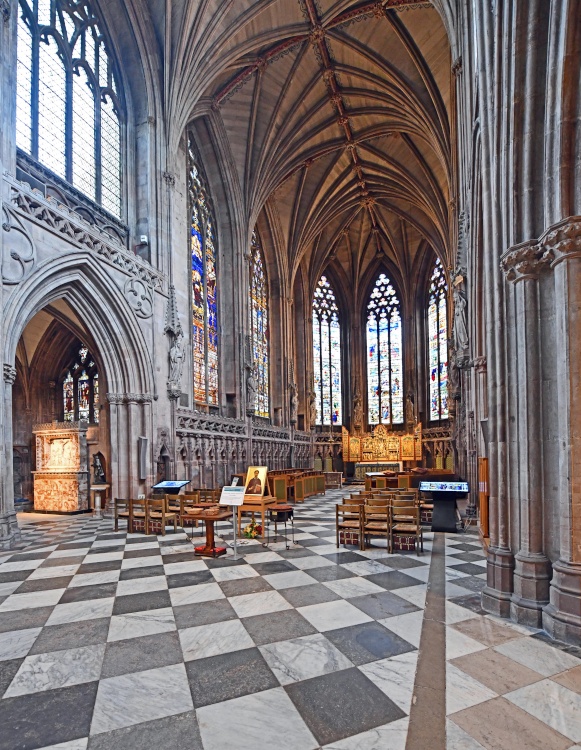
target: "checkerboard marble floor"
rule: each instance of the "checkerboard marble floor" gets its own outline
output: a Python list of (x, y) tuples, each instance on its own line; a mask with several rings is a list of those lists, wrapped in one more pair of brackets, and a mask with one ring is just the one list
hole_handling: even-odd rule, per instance
[[(431, 560), (432, 534), (426, 534), (425, 554), (389, 554), (379, 546), (365, 552), (335, 546), (334, 506), (346, 491), (335, 490), (296, 508), (295, 543), (288, 551), (281, 535), (266, 548), (254, 542), (239, 546), (239, 558), (199, 559), (184, 531), (157, 537), (113, 531), (111, 521), (84, 517), (60, 519), (26, 516), (19, 550), (0, 552), (0, 750), (168, 749), (191, 750), (349, 750), (404, 750), (412, 701)], [(447, 748), (454, 750), (521, 748), (566, 749), (581, 741), (581, 653), (549, 645), (542, 634), (499, 621), (481, 613), (478, 593), (484, 584), (484, 557), (476, 536), (461, 534), (446, 537)], [(231, 540), (227, 524), (220, 525), (223, 540)]]

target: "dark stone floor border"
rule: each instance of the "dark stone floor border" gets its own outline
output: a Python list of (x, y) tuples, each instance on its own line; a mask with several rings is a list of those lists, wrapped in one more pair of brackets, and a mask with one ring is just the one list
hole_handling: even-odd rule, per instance
[(418, 663), (415, 680), (406, 746), (406, 750), (446, 750), (446, 639), (445, 616), (445, 535), (437, 532), (434, 537), (426, 601), (419, 648)]

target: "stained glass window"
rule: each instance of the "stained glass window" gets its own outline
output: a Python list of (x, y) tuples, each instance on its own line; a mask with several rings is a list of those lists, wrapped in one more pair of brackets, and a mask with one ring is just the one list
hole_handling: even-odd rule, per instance
[(367, 369), (368, 391), (368, 419), (370, 424), (401, 424), (404, 420), (402, 334), (401, 307), (395, 290), (386, 274), (381, 273), (378, 278), (371, 293), (367, 307), (367, 340), (368, 356)]
[(188, 137), (188, 185), (190, 220), (190, 242), (192, 285), (192, 339), (194, 394), (195, 401), (211, 405), (218, 405), (218, 331), (216, 249), (214, 231), (214, 224), (205, 181), (200, 171), (200, 162), (191, 133)]
[(87, 347), (83, 345), (79, 349), (66, 371), (62, 379), (62, 389), (63, 421), (76, 421), (83, 420), (95, 424), (99, 422), (99, 393), (98, 372), (94, 361)]
[(263, 254), (258, 234), (255, 230), (252, 236), (250, 270), (250, 307), (252, 339), (252, 352), (254, 367), (254, 376), (257, 388), (257, 394), (255, 414), (262, 417), (269, 417), (269, 375), (268, 312), (268, 299), (266, 275)]
[(316, 424), (323, 425), (342, 424), (341, 349), (339, 312), (334, 292), (326, 276), (321, 276), (316, 288), (313, 301), (313, 342), (315, 391), (317, 414)]
[(428, 297), (428, 352), (429, 376), (430, 419), (434, 421), (448, 419), (448, 346), (447, 297), (448, 289), (443, 266), (438, 258), (435, 265), (430, 281)]
[(97, 18), (87, 0), (72, 3), (67, 0), (19, 0), (20, 11), (17, 42), (17, 91), (16, 134), (18, 147), (119, 218), (121, 212), (121, 107), (111, 59)]

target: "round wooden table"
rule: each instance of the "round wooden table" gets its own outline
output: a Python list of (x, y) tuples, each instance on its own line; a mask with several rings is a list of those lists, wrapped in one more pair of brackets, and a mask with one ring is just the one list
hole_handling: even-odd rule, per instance
[(224, 520), (231, 518), (231, 512), (228, 510), (221, 510), (217, 513), (210, 513), (206, 510), (199, 513), (192, 514), (188, 514), (191, 518), (205, 521), (206, 537), (206, 541), (205, 545), (195, 546), (195, 554), (201, 556), (217, 557), (226, 554), (227, 548), (223, 546), (216, 547), (215, 543), (214, 522)]

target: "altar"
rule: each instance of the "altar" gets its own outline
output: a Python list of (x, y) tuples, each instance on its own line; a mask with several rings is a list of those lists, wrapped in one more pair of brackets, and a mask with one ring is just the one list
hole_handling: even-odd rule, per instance
[(34, 481), (34, 510), (40, 512), (63, 513), (75, 513), (88, 511), (89, 477), (87, 455), (87, 435), (88, 423), (82, 422), (54, 422), (34, 426), (36, 449), (36, 469), (33, 473)]
[(372, 433), (352, 434), (343, 426), (342, 431), (342, 447), (343, 461), (367, 465), (367, 469), (362, 469), (362, 473), (373, 471), (390, 470), (401, 471), (401, 462), (398, 469), (382, 469), (370, 468), (381, 465), (407, 461), (421, 462), (422, 458), (422, 427), (421, 423), (414, 426), (412, 433), (393, 433), (383, 424), (377, 425)]
[(367, 473), (381, 473), (386, 472), (401, 473), (403, 470), (403, 465), (401, 461), (392, 461), (390, 462), (378, 462), (380, 463), (358, 462), (355, 465), (355, 469), (354, 478), (359, 481), (365, 481)]

